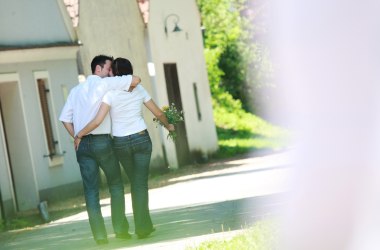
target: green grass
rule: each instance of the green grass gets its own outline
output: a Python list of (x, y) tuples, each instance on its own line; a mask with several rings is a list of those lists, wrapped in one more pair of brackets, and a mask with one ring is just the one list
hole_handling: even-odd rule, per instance
[(255, 115), (236, 108), (232, 110), (229, 108), (219, 107), (214, 107), (214, 118), (217, 129), (219, 150), (216, 155), (216, 158), (225, 158), (258, 150), (269, 150), (274, 151), (286, 147), (286, 142), (289, 137), (289, 132), (279, 127), (275, 126)]
[(235, 236), (230, 239), (212, 240), (203, 242), (198, 246), (190, 248), (187, 248), (187, 250), (237, 250), (235, 249), (244, 250), (266, 250), (275, 249), (276, 239), (277, 234), (276, 227), (274, 222), (270, 220), (256, 222), (254, 226), (246, 230), (242, 233)]
[[(6, 221), (0, 220), (0, 232), (19, 229), (34, 227), (34, 226), (46, 223), (41, 217), (37, 209), (33, 209), (25, 212), (19, 212), (14, 216)], [(51, 221), (75, 214), (85, 210), (85, 206), (81, 204), (77, 205), (71, 205), (65, 204), (60, 207), (56, 203), (51, 210), (49, 207), (49, 217)], [(84, 199), (81, 195), (81, 197), (73, 199), (76, 203), (84, 203)]]

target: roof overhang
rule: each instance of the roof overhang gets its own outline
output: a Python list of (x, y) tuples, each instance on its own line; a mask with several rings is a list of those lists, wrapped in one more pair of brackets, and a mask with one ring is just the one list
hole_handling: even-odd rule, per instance
[(74, 45), (53, 46), (45, 47), (21, 48), (0, 48), (0, 64), (20, 63), (42, 61), (59, 60), (72, 59), (76, 59), (78, 50), (80, 45), (76, 44)]

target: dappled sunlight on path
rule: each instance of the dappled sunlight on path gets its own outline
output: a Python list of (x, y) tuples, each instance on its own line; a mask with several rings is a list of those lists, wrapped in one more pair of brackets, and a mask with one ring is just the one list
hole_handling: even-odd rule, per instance
[[(144, 249), (182, 249), (186, 246), (217, 233), (226, 233), (244, 228), (252, 224), (255, 220), (276, 216), (285, 202), (285, 195), (290, 162), (287, 154), (280, 154), (269, 156), (251, 158), (222, 162), (232, 166), (231, 168), (187, 176), (180, 179), (172, 180), (174, 184), (150, 190), (150, 205), (153, 221), (157, 230), (148, 238), (139, 241), (135, 235), (130, 241), (115, 239), (112, 230), (109, 199), (102, 199), (102, 211), (104, 216), (109, 237), (109, 244), (104, 247), (100, 248), (94, 242), (91, 235), (86, 212), (82, 212), (32, 229), (7, 232), (0, 235), (0, 241), (1, 249), (122, 249), (128, 247), (146, 246)], [(130, 200), (130, 195), (126, 195), (127, 215), (131, 227), (129, 232), (134, 233), (134, 226)]]

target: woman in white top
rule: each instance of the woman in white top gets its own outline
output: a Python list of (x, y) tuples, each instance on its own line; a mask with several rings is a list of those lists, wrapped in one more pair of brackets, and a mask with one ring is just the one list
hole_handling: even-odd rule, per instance
[[(148, 180), (150, 160), (152, 151), (152, 145), (147, 128), (142, 115), (142, 104), (144, 104), (164, 125), (168, 131), (174, 131), (174, 125), (170, 124), (162, 110), (155, 104), (149, 95), (140, 84), (131, 92), (117, 90), (108, 92), (103, 98), (102, 102), (97, 115), (89, 124), (78, 133), (75, 142), (76, 147), (79, 145), (81, 137), (86, 135), (99, 126), (106, 116), (110, 114), (112, 122), (113, 148), (127, 175), (131, 183), (131, 189), (132, 203), (135, 225), (135, 232), (139, 238), (145, 238), (155, 230), (152, 223), (149, 211), (148, 200)], [(130, 61), (124, 58), (118, 58), (114, 60), (112, 67), (113, 75), (119, 76), (124, 75), (133, 74), (133, 69)]]

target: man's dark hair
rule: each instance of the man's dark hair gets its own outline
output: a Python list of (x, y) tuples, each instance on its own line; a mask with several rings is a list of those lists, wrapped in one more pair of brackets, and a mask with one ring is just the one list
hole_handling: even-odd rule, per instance
[(113, 61), (112, 65), (112, 69), (113, 73), (115, 76), (128, 75), (133, 75), (133, 68), (131, 63), (128, 59), (122, 58), (117, 58)]
[(97, 65), (101, 66), (101, 68), (103, 68), (107, 60), (111, 60), (109, 61), (113, 62), (113, 57), (104, 55), (99, 55), (94, 57), (91, 63), (91, 67), (92, 73), (95, 73), (95, 70)]

